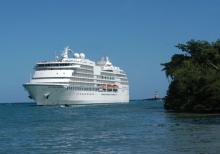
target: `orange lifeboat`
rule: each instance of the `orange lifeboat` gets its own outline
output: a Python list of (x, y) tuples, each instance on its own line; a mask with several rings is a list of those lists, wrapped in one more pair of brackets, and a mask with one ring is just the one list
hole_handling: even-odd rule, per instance
[(113, 87), (114, 89), (118, 89), (120, 87), (118, 85), (114, 84)]
[(107, 84), (106, 87), (107, 85), (107, 89), (118, 89), (119, 88), (118, 85), (114, 84)]
[(105, 84), (101, 85), (101, 88), (104, 90), (108, 89), (107, 90), (113, 89), (116, 90), (120, 87), (118, 85), (114, 84)]
[(110, 89), (114, 88), (113, 87), (113, 85), (109, 84), (107, 84), (107, 88)]

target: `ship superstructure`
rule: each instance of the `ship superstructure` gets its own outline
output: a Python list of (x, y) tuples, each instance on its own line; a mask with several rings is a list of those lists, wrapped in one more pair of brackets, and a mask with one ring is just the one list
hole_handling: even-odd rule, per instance
[(23, 85), (28, 92), (30, 97), (36, 101), (38, 105), (44, 105), (67, 104), (80, 104), (103, 103), (125, 103), (129, 102), (129, 86), (127, 76), (125, 72), (121, 69), (119, 67), (113, 66), (108, 57), (103, 58), (96, 63), (86, 58), (84, 53), (75, 53), (73, 58), (69, 57), (70, 48), (66, 47), (60, 57), (57, 57), (55, 61), (41, 62), (37, 63), (34, 69), (34, 73), (32, 79), (27, 83)]

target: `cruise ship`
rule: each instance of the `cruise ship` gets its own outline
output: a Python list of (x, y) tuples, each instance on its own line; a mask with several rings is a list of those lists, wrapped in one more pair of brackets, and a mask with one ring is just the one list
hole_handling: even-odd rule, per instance
[[(35, 101), (39, 105), (56, 105), (63, 104), (61, 105), (80, 104), (105, 103), (129, 103), (129, 88), (128, 79), (126, 74), (123, 70), (118, 67), (114, 66), (110, 61), (108, 57), (103, 58), (97, 62), (92, 61), (86, 58), (84, 53), (72, 53), (70, 48), (66, 47), (60, 56), (56, 57), (55, 61), (46, 61), (40, 62), (35, 65), (33, 75), (28, 83), (23, 84), (24, 88), (28, 91), (29, 97)], [(71, 51), (73, 57), (69, 56)]]

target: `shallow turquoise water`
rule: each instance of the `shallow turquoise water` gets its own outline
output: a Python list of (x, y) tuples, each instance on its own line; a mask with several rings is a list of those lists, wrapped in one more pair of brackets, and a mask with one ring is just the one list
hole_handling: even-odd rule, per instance
[(82, 154), (87, 153), (129, 153), (170, 154), (174, 153), (201, 154), (220, 154), (220, 115), (214, 115), (183, 114), (167, 113), (163, 108), (161, 102), (149, 101), (134, 101), (129, 104), (95, 105), (79, 105), (63, 108), (59, 106), (37, 106), (31, 103), (9, 104), (0, 104), (0, 153), (78, 153)]

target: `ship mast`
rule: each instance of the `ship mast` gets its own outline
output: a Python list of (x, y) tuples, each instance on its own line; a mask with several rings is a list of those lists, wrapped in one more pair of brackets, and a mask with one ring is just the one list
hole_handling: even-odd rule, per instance
[(64, 59), (68, 59), (69, 58), (68, 55), (69, 51), (71, 51), (71, 49), (67, 46), (68, 47), (64, 48), (64, 53), (63, 51), (62, 58)]

